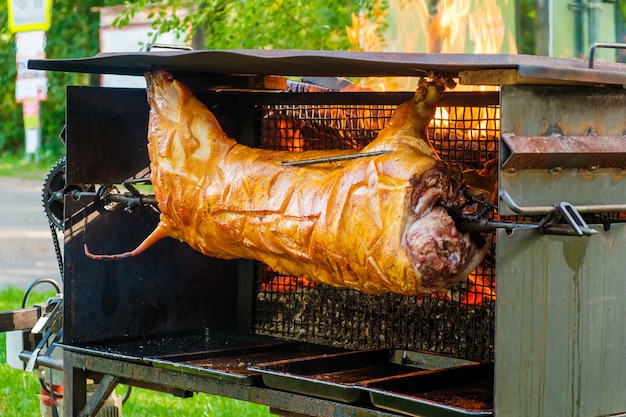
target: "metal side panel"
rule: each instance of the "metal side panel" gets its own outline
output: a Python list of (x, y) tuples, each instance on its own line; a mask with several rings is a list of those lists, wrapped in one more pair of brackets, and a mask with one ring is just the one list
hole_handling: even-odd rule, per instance
[(613, 415), (626, 412), (626, 309), (626, 258), (624, 251), (626, 244), (626, 224), (619, 224), (606, 231), (598, 228), (598, 234), (581, 238), (545, 235), (529, 230), (516, 230), (510, 235), (499, 229), (497, 236), (497, 269), (498, 273), (496, 315), (495, 416), (578, 416), (585, 417)]
[[(115, 262), (94, 261), (85, 255), (83, 245), (87, 244), (94, 253), (120, 253), (136, 247), (156, 226), (160, 216), (151, 207), (141, 206), (126, 211), (123, 205), (105, 208), (97, 196), (84, 196), (77, 200), (68, 191), (90, 187), (96, 190), (102, 185), (117, 185), (118, 190), (125, 191), (120, 183), (129, 178), (147, 176), (149, 162), (147, 148), (148, 107), (144, 90), (89, 87), (69, 87), (67, 97), (67, 193), (65, 197), (64, 269), (65, 273), (65, 292), (64, 341), (69, 344), (183, 332), (202, 333), (205, 328), (235, 330), (241, 321), (239, 311), (239, 265), (237, 261), (228, 261), (207, 257), (174, 239), (164, 239), (139, 256)], [(238, 104), (234, 96), (222, 97), (202, 95), (218, 109), (217, 114), (237, 114)], [(230, 134), (238, 136), (238, 117), (231, 117), (225, 124)]]
[(501, 87), (501, 131), (505, 134), (514, 134), (518, 136), (545, 136), (558, 131), (565, 136), (582, 136), (592, 134), (607, 136), (622, 136), (626, 129), (626, 120), (624, 116), (624, 110), (626, 106), (626, 91), (621, 88), (575, 87), (529, 86), (507, 86)]
[[(503, 86), (501, 90), (501, 132), (499, 189), (506, 191), (519, 206), (552, 206), (565, 200), (574, 205), (623, 204), (626, 193), (626, 171), (624, 167), (625, 154), (622, 144), (625, 138), (626, 122), (624, 115), (626, 108), (626, 94), (623, 89), (609, 88), (587, 88), (528, 86)], [(515, 214), (500, 201), (499, 211), (502, 216)], [(614, 153), (607, 152), (611, 146), (618, 148)], [(519, 160), (515, 163), (511, 157), (512, 151)]]

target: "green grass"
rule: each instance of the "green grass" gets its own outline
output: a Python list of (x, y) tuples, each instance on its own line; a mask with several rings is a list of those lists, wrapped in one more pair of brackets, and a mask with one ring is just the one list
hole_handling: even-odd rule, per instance
[[(268, 407), (227, 398), (204, 394), (196, 394), (193, 398), (182, 399), (170, 395), (143, 389), (133, 388), (132, 393), (127, 403), (123, 407), (122, 413), (124, 417), (165, 416), (197, 416), (202, 417), (225, 416), (270, 416)], [(0, 417), (35, 417), (40, 416), (39, 407), (39, 384), (34, 374), (12, 368), (6, 364), (6, 337), (5, 333), (0, 333)], [(8, 288), (0, 291), (0, 311), (11, 310), (20, 308), (23, 295), (23, 291), (15, 288)], [(33, 293), (29, 298), (28, 306), (44, 301), (54, 294), (50, 292), (43, 293)], [(126, 388), (122, 386), (117, 391), (121, 395), (125, 392)]]
[(57, 160), (56, 158), (48, 156), (41, 156), (36, 162), (31, 158), (25, 158), (25, 157), (7, 153), (0, 153), (0, 176), (7, 176), (20, 178), (24, 179), (39, 180), (43, 181), (45, 176), (49, 170), (53, 167)]

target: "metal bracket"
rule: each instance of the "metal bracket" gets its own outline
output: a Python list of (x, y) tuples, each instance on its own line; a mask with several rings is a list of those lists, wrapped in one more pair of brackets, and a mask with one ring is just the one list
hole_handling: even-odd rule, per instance
[(109, 374), (105, 374), (100, 381), (96, 390), (90, 397), (83, 410), (79, 413), (78, 417), (91, 417), (96, 416), (102, 407), (113, 392), (119, 381), (119, 377)]
[(43, 331), (43, 337), (33, 351), (29, 359), (25, 368), (25, 371), (30, 372), (35, 368), (38, 356), (43, 351), (44, 347), (49, 341), (52, 336), (55, 335), (52, 344), (48, 350), (47, 355), (54, 349), (54, 344), (58, 342), (62, 336), (62, 326), (63, 316), (62, 312), (63, 301), (60, 295), (49, 300), (46, 309), (45, 313), (32, 328), (31, 333), (36, 334), (41, 334)]
[(580, 214), (570, 203), (566, 202), (562, 202), (557, 206), (559, 211), (568, 222), (572, 228), (575, 232), (577, 236), (589, 236), (593, 234), (597, 233), (597, 231), (588, 227), (586, 223)]
[(61, 326), (62, 312), (62, 298), (58, 297), (49, 300), (45, 310), (44, 315), (41, 316), (33, 327), (30, 333), (37, 334), (41, 333), (46, 327), (51, 328), (56, 327), (57, 329)]
[[(586, 223), (580, 214), (580, 209), (567, 202), (561, 202), (554, 206), (521, 207), (515, 203), (506, 191), (500, 189), (500, 198), (508, 205), (511, 210), (520, 215), (528, 216), (537, 215), (544, 215), (543, 219), (537, 223), (512, 222), (502, 221), (493, 221), (477, 216), (466, 216), (462, 215), (457, 217), (459, 229), (466, 232), (475, 231), (486, 232), (497, 229), (501, 229), (512, 230), (518, 228), (535, 229), (544, 234), (571, 236), (589, 236), (598, 233), (595, 229), (590, 228)], [(563, 218), (566, 220), (568, 224), (560, 224), (557, 222)]]
[[(597, 231), (588, 227), (588, 226), (576, 208), (567, 202), (562, 202), (555, 206), (555, 211), (546, 215), (539, 223), (537, 226), (540, 231), (545, 234), (576, 236), (589, 236), (597, 233)], [(556, 222), (564, 217), (570, 227), (563, 227), (565, 226)]]

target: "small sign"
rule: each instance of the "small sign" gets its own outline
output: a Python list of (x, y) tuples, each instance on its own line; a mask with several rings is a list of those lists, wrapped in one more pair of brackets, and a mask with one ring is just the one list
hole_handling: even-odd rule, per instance
[(45, 42), (46, 44), (45, 32), (41, 31), (33, 31), (29, 32), (21, 32), (16, 34), (16, 58), (17, 74), (15, 91), (16, 95), (16, 101), (21, 102), (27, 99), (47, 100), (47, 77), (45, 71), (35, 70), (28, 69), (27, 64), (29, 59), (45, 59)]
[(11, 32), (23, 32), (39, 30), (46, 31), (51, 27), (51, 18), (52, 0), (8, 0), (8, 25)]

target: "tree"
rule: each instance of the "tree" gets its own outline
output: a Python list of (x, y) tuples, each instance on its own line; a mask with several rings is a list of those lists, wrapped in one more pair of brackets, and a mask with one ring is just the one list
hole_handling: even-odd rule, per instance
[[(349, 49), (345, 28), (351, 23), (350, 14), (367, 7), (376, 0), (320, 0), (312, 2), (301, 0), (198, 0), (194, 1), (168, 0), (156, 5), (147, 0), (130, 1), (116, 0), (53, 0), (52, 26), (47, 33), (46, 57), (50, 59), (87, 57), (95, 55), (99, 50), (99, 15), (93, 8), (123, 4), (127, 5), (117, 20), (117, 26), (122, 27), (128, 24), (137, 11), (146, 8), (152, 10), (154, 19), (154, 35), (176, 29), (194, 37), (194, 47), (211, 49), (262, 48), (285, 49)], [(19, 154), (23, 148), (24, 136), (21, 104), (15, 102), (15, 38), (7, 29), (7, 3), (0, 1), (0, 82), (4, 87), (0, 95), (0, 117), (3, 121), (3, 128), (0, 132), (0, 150)], [(87, 85), (97, 83), (98, 77), (82, 74), (48, 72), (48, 100), (42, 103), (41, 111), (42, 123), (42, 148), (45, 153), (59, 156), (64, 153), (64, 147), (58, 137), (65, 121), (65, 86), (70, 85)], [(168, 7), (175, 9), (191, 6), (192, 12), (183, 17), (169, 16), (164, 10)]]
[[(190, 28), (189, 39), (194, 38), (194, 48), (210, 49), (323, 49), (344, 50), (350, 48), (345, 32), (345, 27), (351, 24), (351, 13), (370, 6), (373, 0), (319, 0), (314, 2), (303, 0), (260, 0), (256, 1), (236, 0), (207, 0), (197, 1), (169, 0), (155, 5), (148, 0), (139, 0), (131, 3), (127, 0), (125, 9), (115, 23), (119, 27), (125, 26), (138, 11), (147, 8), (155, 19), (153, 26), (155, 30), (153, 35)], [(192, 12), (182, 17), (164, 12), (169, 7), (176, 11), (183, 7), (190, 7)]]
[[(119, 4), (123, 0), (53, 0), (52, 25), (47, 34), (46, 57), (51, 59), (64, 58), (87, 57), (96, 54), (99, 49), (99, 18), (97, 13), (93, 11), (94, 7)], [(3, 87), (0, 94), (0, 118), (4, 127), (0, 130), (0, 152), (20, 153), (23, 148), (24, 134), (21, 104), (15, 102), (15, 83), (16, 77), (15, 36), (8, 31), (8, 17), (7, 2), (0, 0), (0, 83)], [(64, 154), (64, 149), (59, 137), (65, 121), (65, 86), (70, 85), (87, 85), (95, 81), (90, 75), (53, 72), (48, 72), (48, 100), (41, 103), (42, 141), (42, 151), (55, 157)]]
[[(626, 0), (619, 0), (617, 6), (618, 15), (616, 20), (617, 28), (617, 32), (616, 37), (618, 43), (626, 43)], [(618, 49), (616, 52), (616, 61), (619, 62), (626, 63), (626, 49)]]

